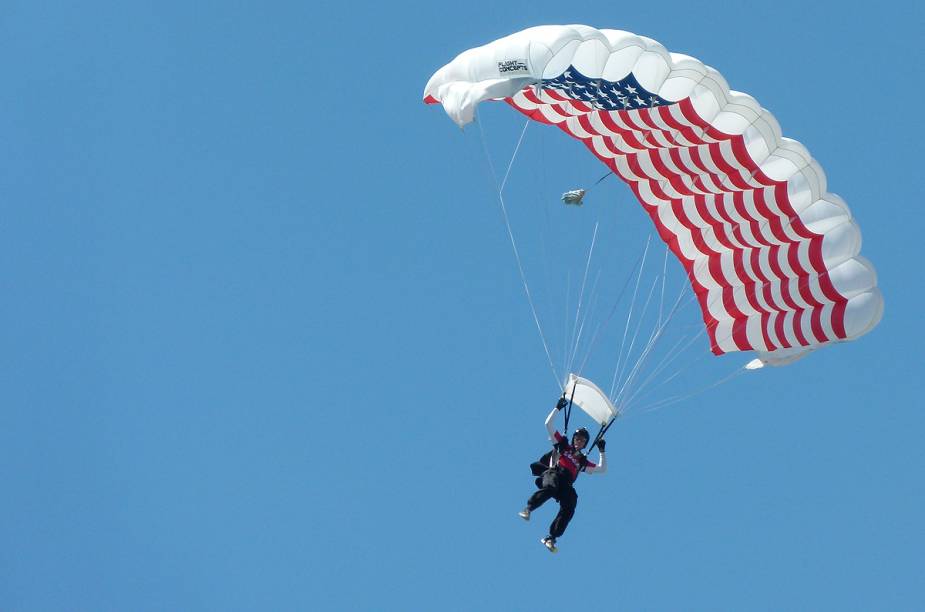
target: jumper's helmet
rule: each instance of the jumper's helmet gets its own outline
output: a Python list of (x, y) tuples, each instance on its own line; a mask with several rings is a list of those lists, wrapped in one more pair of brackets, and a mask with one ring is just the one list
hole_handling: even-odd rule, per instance
[(572, 437), (573, 444), (576, 437), (583, 437), (586, 445), (590, 440), (590, 435), (588, 430), (583, 427), (579, 427), (581, 428), (576, 429)]

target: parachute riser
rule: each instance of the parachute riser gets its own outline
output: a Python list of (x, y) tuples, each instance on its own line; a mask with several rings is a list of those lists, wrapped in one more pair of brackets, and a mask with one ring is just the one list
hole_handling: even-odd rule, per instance
[[(578, 385), (573, 385), (572, 392), (568, 404), (564, 410), (564, 434), (567, 438), (569, 434), (568, 427), (573, 401), (577, 386)], [(564, 393), (563, 396), (564, 399)]]
[[(618, 417), (616, 416), (609, 421), (606, 426), (602, 425), (599, 430), (592, 444), (588, 447), (587, 453), (590, 454), (601, 439)], [(583, 466), (580, 471), (584, 471), (586, 466)]]
[[(606, 425), (601, 425), (593, 441), (584, 454), (586, 456), (591, 453), (619, 415), (612, 418)], [(566, 438), (568, 439), (569, 433), (568, 426), (575, 393), (577, 385), (574, 385), (572, 391), (567, 407), (565, 408), (564, 419), (564, 429)], [(585, 471), (586, 466), (582, 466), (579, 471)], [(564, 398), (564, 393), (562, 397)]]

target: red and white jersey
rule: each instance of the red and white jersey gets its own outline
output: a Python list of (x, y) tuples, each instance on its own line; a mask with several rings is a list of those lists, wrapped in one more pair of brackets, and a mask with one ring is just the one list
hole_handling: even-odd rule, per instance
[[(555, 430), (554, 436), (557, 443), (566, 443), (568, 449), (560, 453), (558, 461), (558, 466), (562, 467), (570, 473), (573, 482), (577, 479), (579, 471), (581, 465), (580, 460), (580, 453), (576, 450), (568, 443), (568, 439), (559, 432)], [(594, 468), (598, 465), (586, 459), (585, 463), (588, 468)]]

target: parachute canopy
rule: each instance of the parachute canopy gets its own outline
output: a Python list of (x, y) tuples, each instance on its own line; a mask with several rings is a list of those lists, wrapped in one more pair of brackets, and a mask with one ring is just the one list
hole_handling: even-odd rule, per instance
[(605, 393), (589, 380), (570, 373), (568, 381), (563, 392), (563, 397), (570, 399), (583, 410), (586, 414), (603, 427), (607, 425), (620, 414)]
[(761, 364), (788, 364), (821, 345), (858, 338), (878, 324), (884, 306), (873, 265), (860, 255), (861, 233), (843, 199), (827, 191), (826, 174), (803, 145), (782, 135), (778, 121), (751, 96), (731, 90), (720, 73), (689, 56), (668, 52), (659, 42), (627, 32), (573, 25), (534, 27), (464, 52), (435, 73), (425, 87), (424, 102), (439, 103), (460, 127), (473, 120), (477, 104), (487, 99), (501, 99), (535, 121), (554, 125), (585, 144), (596, 157), (630, 186), (663, 240), (684, 267), (698, 301), (714, 354), (754, 349)]

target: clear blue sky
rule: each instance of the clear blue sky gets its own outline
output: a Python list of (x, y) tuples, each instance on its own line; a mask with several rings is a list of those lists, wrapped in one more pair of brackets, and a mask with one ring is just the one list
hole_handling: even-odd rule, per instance
[[(599, 610), (908, 610), (925, 609), (922, 518), (925, 514), (921, 278), (922, 212), (921, 5), (888, 1), (861, 8), (786, 0), (768, 4), (503, 2), (482, 4), (310, 2), (7, 2), (0, 10), (0, 283), (0, 491), (0, 610), (551, 610), (570, 605)], [(531, 318), (487, 175), (476, 127), (460, 132), (439, 108), (421, 104), (422, 87), (433, 72), (466, 48), (543, 23), (582, 23), (644, 34), (720, 69), (733, 88), (753, 94), (823, 164), (831, 190), (846, 198), (864, 232), (863, 254), (877, 265), (887, 310), (879, 328), (859, 341), (821, 351), (790, 367), (758, 372), (662, 410), (631, 413), (609, 434), (611, 473), (579, 482), (578, 512), (555, 557), (538, 545), (555, 506), (543, 507), (526, 526), (515, 516), (533, 486), (526, 467), (546, 446), (543, 419), (558, 395)], [(555, 130), (531, 126), (525, 151), (511, 178), (530, 197), (549, 198), (601, 176), (601, 165)], [(633, 260), (649, 231), (625, 187), (604, 183), (590, 211), (622, 206), (611, 248)], [(496, 164), (507, 161), (523, 121), (512, 110), (497, 104), (483, 115)], [(711, 381), (747, 360), (743, 355), (714, 359), (703, 345), (694, 365)], [(552, 249), (582, 259), (587, 248), (586, 227), (577, 239), (555, 236)], [(545, 283), (548, 302), (563, 282)]]

